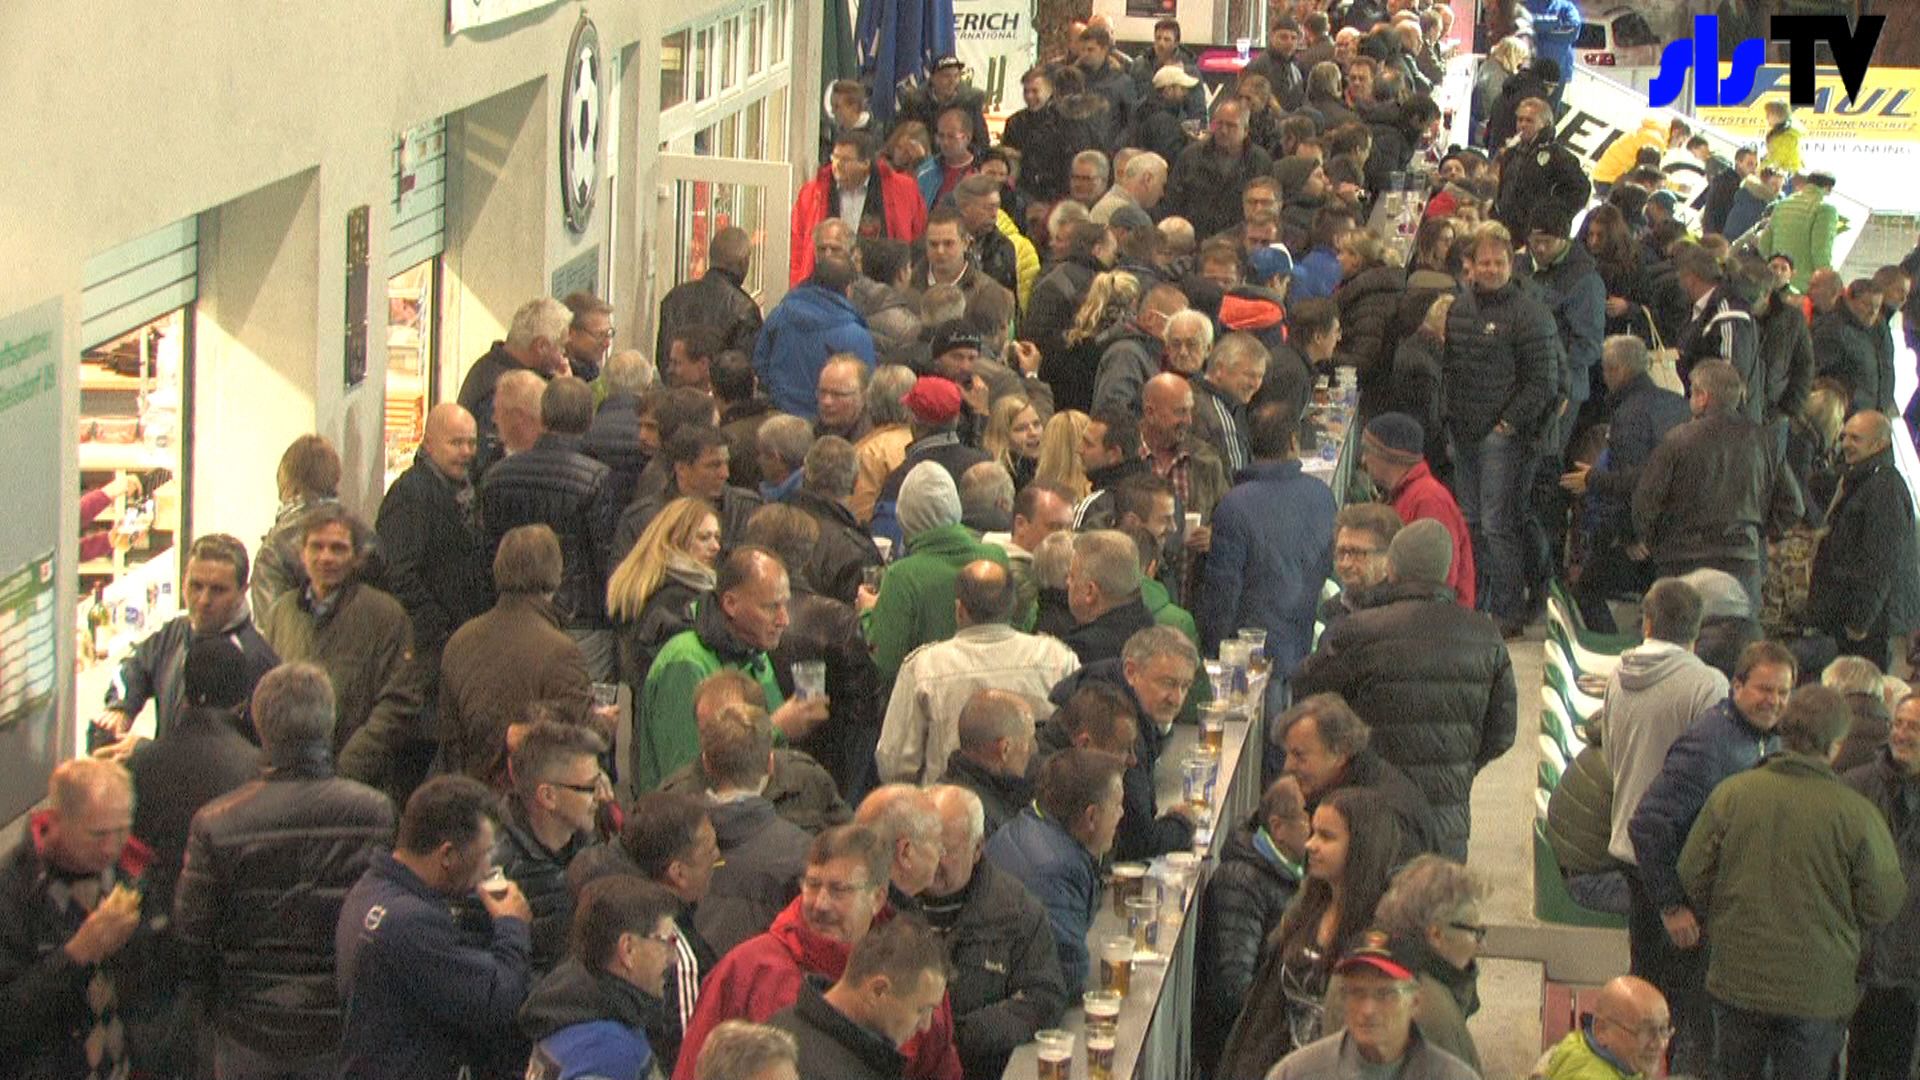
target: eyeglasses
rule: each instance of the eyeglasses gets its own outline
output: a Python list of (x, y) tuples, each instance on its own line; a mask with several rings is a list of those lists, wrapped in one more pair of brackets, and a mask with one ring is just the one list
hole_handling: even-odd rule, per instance
[(846, 900), (863, 891), (870, 889), (870, 885), (864, 882), (831, 882), (808, 876), (801, 879), (800, 886), (803, 894), (818, 894), (823, 890), (836, 900)]
[(1446, 924), (1452, 929), (1471, 934), (1477, 944), (1483, 944), (1488, 934), (1488, 927), (1483, 924), (1477, 924), (1454, 921)]
[(1333, 553), (1336, 560), (1343, 559), (1361, 559), (1374, 557), (1381, 554), (1381, 549), (1369, 547), (1337, 546)]
[(1612, 1017), (1595, 1013), (1596, 1018), (1633, 1035), (1644, 1042), (1666, 1041), (1674, 1034), (1674, 1027), (1669, 1023), (1656, 1023), (1648, 1022), (1636, 1024), (1625, 1023)]
[(607, 783), (607, 779), (604, 773), (599, 773), (591, 783), (583, 784), (570, 783), (558, 780), (551, 780), (544, 782), (551, 786), (590, 795), (599, 793)]

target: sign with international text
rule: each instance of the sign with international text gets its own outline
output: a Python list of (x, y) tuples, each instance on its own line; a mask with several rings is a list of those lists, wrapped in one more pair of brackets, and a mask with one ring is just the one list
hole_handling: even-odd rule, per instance
[(458, 33), (501, 22), (540, 9), (555, 6), (559, 0), (448, 0), (448, 33)]
[(986, 115), (1002, 118), (1024, 107), (1020, 78), (1035, 61), (1037, 40), (1032, 20), (1033, 0), (953, 0), (956, 55), (966, 64), (972, 85), (984, 93)]

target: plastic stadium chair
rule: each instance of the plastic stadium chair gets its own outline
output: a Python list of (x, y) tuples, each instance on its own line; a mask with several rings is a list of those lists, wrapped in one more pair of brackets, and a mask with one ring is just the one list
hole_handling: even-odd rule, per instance
[(1557, 616), (1550, 604), (1547, 622), (1547, 641), (1560, 648), (1576, 676), (1589, 674), (1604, 677), (1609, 676), (1619, 663), (1619, 654), (1598, 653), (1584, 647), (1575, 640), (1570, 627)]
[(1536, 820), (1533, 839), (1535, 892), (1534, 915), (1543, 922), (1574, 926), (1623, 929), (1627, 924), (1623, 917), (1582, 907), (1569, 893), (1559, 864), (1545, 833), (1544, 820)]
[(1618, 653), (1641, 643), (1643, 639), (1637, 629), (1612, 633), (1603, 633), (1592, 630), (1585, 623), (1577, 603), (1561, 581), (1556, 578), (1549, 581), (1549, 604), (1560, 606), (1577, 641), (1588, 649), (1603, 653)]

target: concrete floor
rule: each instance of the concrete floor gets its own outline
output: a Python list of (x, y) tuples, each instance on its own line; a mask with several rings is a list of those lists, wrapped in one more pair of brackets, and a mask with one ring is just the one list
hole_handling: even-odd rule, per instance
[[(1473, 831), (1468, 863), (1493, 888), (1483, 911), (1483, 921), (1492, 926), (1539, 926), (1533, 915), (1532, 829), (1538, 746), (1543, 629), (1536, 625), (1525, 638), (1510, 643), (1519, 703), (1518, 731), (1513, 749), (1482, 771), (1473, 789)], [(1478, 989), (1481, 1009), (1468, 1023), (1479, 1051), (1486, 1080), (1524, 1079), (1541, 1053), (1542, 967), (1536, 962), (1483, 959)]]

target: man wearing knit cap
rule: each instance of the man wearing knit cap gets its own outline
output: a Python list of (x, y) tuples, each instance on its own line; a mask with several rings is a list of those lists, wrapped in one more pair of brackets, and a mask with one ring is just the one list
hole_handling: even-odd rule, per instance
[[(890, 687), (907, 655), (921, 645), (950, 638), (956, 633), (956, 578), (965, 565), (983, 559), (1007, 566), (1004, 549), (983, 543), (961, 524), (961, 505), (955, 480), (942, 464), (928, 459), (915, 463), (909, 458), (907, 474), (899, 489), (897, 512), (907, 555), (888, 567), (868, 623), (868, 637), (884, 685)], [(916, 386), (916, 395), (925, 383), (945, 380), (923, 378)]]
[(1373, 730), (1371, 747), (1415, 782), (1430, 803), (1436, 851), (1462, 862), (1466, 858), (1471, 820), (1471, 790), (1478, 771), (1510, 749), (1516, 734), (1517, 698), (1512, 665), (1499, 630), (1487, 615), (1460, 608), (1447, 585), (1454, 539), (1439, 521), (1422, 520), (1409, 523), (1390, 542), (1388, 583), (1369, 591), (1366, 607), (1328, 626), (1312, 655), (1303, 660), (1292, 681), (1296, 698), (1324, 692), (1340, 693)]
[(212, 635), (194, 640), (185, 652), (183, 702), (170, 730), (160, 739), (142, 743), (127, 761), (136, 797), (131, 833), (154, 851), (145, 886), (157, 896), (170, 896), (181, 869), (192, 817), (202, 805), (259, 777), (262, 763), (259, 749), (242, 732), (242, 714), (250, 689), (249, 664), (241, 643), (232, 635)]
[(1475, 603), (1475, 573), (1470, 533), (1454, 495), (1433, 476), (1423, 454), (1425, 430), (1415, 417), (1393, 411), (1376, 417), (1363, 430), (1361, 463), (1382, 496), (1406, 523), (1431, 519), (1443, 526), (1452, 541), (1451, 568), (1444, 581), (1453, 591), (1458, 605), (1471, 610)]
[(919, 463), (931, 461), (945, 468), (956, 490), (962, 477), (972, 466), (990, 460), (987, 454), (966, 442), (958, 429), (964, 406), (962, 387), (940, 374), (927, 374), (918, 379), (900, 402), (909, 411), (911, 439), (902, 463), (885, 478), (875, 504), (871, 527), (874, 536), (885, 536), (898, 547), (908, 535), (897, 518), (897, 505), (905, 478)]

